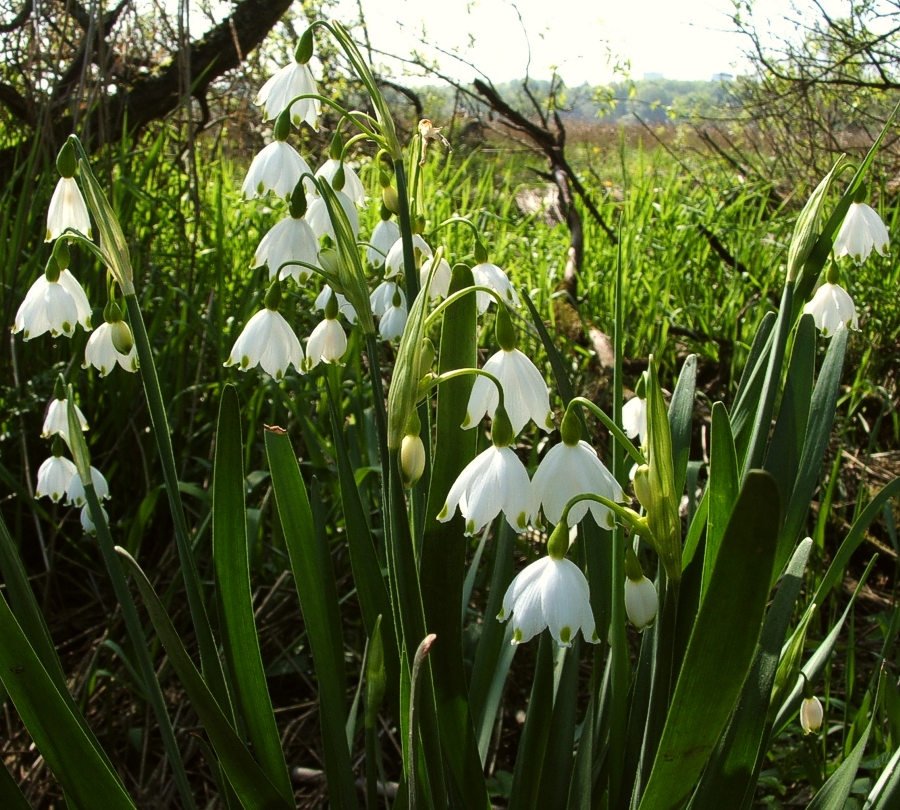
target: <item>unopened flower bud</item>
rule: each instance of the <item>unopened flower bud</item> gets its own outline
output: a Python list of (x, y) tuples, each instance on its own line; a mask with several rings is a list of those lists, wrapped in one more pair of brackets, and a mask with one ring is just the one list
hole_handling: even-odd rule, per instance
[(626, 576), (624, 595), (626, 612), (630, 621), (640, 631), (652, 625), (655, 620), (658, 610), (658, 596), (654, 583), (642, 575), (636, 580)]
[(67, 140), (59, 152), (56, 162), (57, 169), (62, 177), (67, 178), (71, 178), (75, 175), (77, 164), (75, 149), (71, 141)]
[(134, 342), (131, 331), (127, 323), (123, 320), (119, 320), (110, 324), (111, 339), (114, 347), (120, 354), (127, 355), (131, 352)]
[(633, 483), (636, 497), (643, 507), (649, 511), (652, 500), (652, 493), (649, 481), (649, 466), (646, 464), (642, 464), (636, 470)]
[(824, 713), (822, 705), (817, 697), (813, 696), (804, 698), (801, 704), (800, 711), (800, 720), (801, 726), (805, 734), (815, 733), (819, 731), (822, 725), (824, 717)]
[(431, 371), (436, 354), (433, 342), (428, 338), (424, 338), (421, 345), (418, 366), (418, 376), (420, 380), (424, 377)]
[(387, 186), (382, 189), (382, 201), (385, 207), (393, 214), (399, 214), (400, 210), (398, 191), (392, 186)]
[(400, 461), (401, 473), (404, 487), (408, 489), (413, 487), (421, 477), (424, 471), (426, 458), (424, 444), (420, 436), (407, 435), (402, 438), (400, 453)]

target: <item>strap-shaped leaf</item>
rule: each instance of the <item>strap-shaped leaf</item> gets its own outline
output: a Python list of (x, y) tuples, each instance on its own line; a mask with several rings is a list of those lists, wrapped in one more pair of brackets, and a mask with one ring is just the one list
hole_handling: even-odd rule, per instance
[(268, 429), (264, 435), (277, 506), (310, 644), (318, 680), (326, 776), (332, 803), (343, 810), (359, 807), (344, 726), (347, 711), (346, 700), (346, 675), (344, 665), (341, 625), (333, 570), (330, 559), (318, 546), (306, 488), (288, 436), (281, 429)]
[(250, 584), (249, 557), (246, 522), (243, 464), (243, 445), (238, 398), (234, 386), (228, 384), (223, 390), (217, 427), (214, 469), (212, 522), (213, 526), (213, 547), (220, 621), (225, 656), (235, 688), (237, 700), (255, 755), (262, 769), (288, 802), (293, 801), (293, 792), (269, 695), (256, 629)]
[(5, 599), (0, 595), (0, 679), (22, 720), (54, 775), (75, 804), (81, 808), (102, 807), (111, 810), (136, 810), (135, 806), (104, 758), (98, 753), (99, 743), (78, 719), (57, 689), (12, 613)]
[(6, 810), (32, 810), (31, 806), (25, 798), (22, 792), (6, 767), (0, 766), (0, 805)]
[(187, 652), (161, 601), (140, 566), (124, 549), (117, 546), (116, 550), (133, 575), (157, 633), (165, 648), (173, 667), (181, 680), (190, 701), (208, 735), (220, 764), (245, 810), (274, 810), (292, 808), (292, 803), (287, 802), (261, 769), (238, 736)]
[(697, 356), (692, 354), (686, 358), (673, 393), (668, 413), (671, 437), (675, 485), (675, 492), (680, 495), (684, 489), (687, 466), (690, 454), (694, 402), (696, 390)]
[(735, 503), (740, 489), (739, 471), (737, 455), (727, 410), (723, 403), (715, 402), (712, 409), (710, 448), (710, 464), (707, 497), (709, 510), (705, 546), (701, 600), (709, 585), (717, 556)]
[(706, 596), (699, 609), (677, 683), (663, 734), (650, 776), (639, 806), (641, 810), (674, 810), (683, 806), (691, 792), (728, 718), (751, 664), (759, 635), (766, 603), (780, 520), (777, 489), (770, 476), (762, 471), (753, 471), (748, 474), (725, 534)]
[(808, 805), (806, 810), (843, 810), (852, 789), (868, 740), (871, 730), (873, 721), (870, 720), (859, 740), (847, 757), (825, 783)]

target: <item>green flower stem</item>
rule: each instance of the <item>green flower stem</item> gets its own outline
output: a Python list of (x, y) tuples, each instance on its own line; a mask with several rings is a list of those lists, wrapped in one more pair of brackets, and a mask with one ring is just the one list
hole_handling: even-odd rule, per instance
[[(577, 404), (589, 410), (606, 426), (620, 446), (624, 449), (636, 464), (640, 465), (646, 463), (643, 455), (618, 425), (615, 417), (611, 418), (606, 414), (594, 403), (584, 397), (574, 397), (567, 407), (567, 413)], [(617, 421), (622, 421), (620, 414)]]
[(563, 510), (560, 523), (567, 523), (569, 512), (574, 505), (582, 501), (592, 501), (601, 504), (616, 513), (635, 533), (640, 535), (656, 549), (656, 541), (651, 531), (647, 520), (629, 508), (603, 496), (590, 493), (585, 493), (576, 496), (569, 500)]
[(431, 229), (430, 233), (436, 233), (445, 227), (454, 224), (459, 224), (467, 226), (472, 230), (476, 240), (480, 239), (481, 234), (477, 226), (468, 219), (463, 217), (455, 216), (444, 220)]
[(407, 298), (410, 301), (414, 300), (419, 290), (419, 281), (418, 274), (415, 264), (412, 234), (412, 227), (409, 202), (406, 169), (401, 156), (394, 159), (394, 168), (399, 204), (399, 223), (403, 248), (405, 285)]
[(196, 808), (172, 726), (158, 678), (147, 648), (146, 638), (119, 558), (114, 549), (114, 544), (102, 508), (89, 474), (87, 480), (82, 478), (83, 489), (92, 520), (96, 528), (98, 543), (118, 601), (120, 606), (130, 640), (143, 678), (145, 695), (151, 706), (155, 715), (171, 767), (182, 805), (186, 808)]
[(473, 285), (465, 288), (449, 296), (433, 309), (426, 319), (425, 324), (426, 329), (430, 328), (446, 308), (464, 296), (479, 292), (484, 292), (490, 294), (497, 301), (498, 305), (506, 305), (504, 300), (497, 291), (489, 287), (477, 285)]
[(379, 146), (384, 147), (384, 140), (373, 130), (366, 128), (360, 121), (365, 120), (372, 121), (373, 124), (378, 123), (369, 117), (358, 112), (351, 112), (330, 98), (317, 94), (301, 94), (292, 98), (285, 109), (289, 109), (298, 101), (306, 99), (316, 99), (337, 111), (343, 119), (347, 120), (354, 125), (361, 131), (359, 137), (363, 139), (370, 139), (376, 142)]
[(505, 407), (503, 388), (498, 378), (492, 374), (481, 369), (475, 368), (463, 368), (440, 374), (431, 378), (424, 390), (420, 388), (419, 395), (422, 396), (433, 388), (452, 379), (468, 375), (485, 377), (492, 381), (497, 388), (499, 399), (498, 407)]
[(170, 433), (164, 404), (149, 339), (136, 295), (132, 293), (125, 298), (140, 365), (140, 370), (163, 471), (164, 479), (174, 523), (176, 542), (193, 625), (197, 638), (203, 675), (220, 706), (233, 722), (228, 693), (222, 666), (204, 602), (181, 499)]

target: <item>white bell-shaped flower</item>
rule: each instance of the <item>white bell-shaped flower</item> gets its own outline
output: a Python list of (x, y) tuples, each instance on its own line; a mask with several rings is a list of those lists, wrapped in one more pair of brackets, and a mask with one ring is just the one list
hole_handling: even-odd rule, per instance
[(277, 223), (263, 236), (256, 250), (251, 270), (267, 264), (270, 280), (281, 267), (279, 279), (291, 277), (299, 283), (305, 282), (312, 274), (312, 269), (296, 264), (285, 265), (286, 262), (300, 262), (319, 267), (318, 255), (319, 243), (316, 235), (305, 218), (296, 218), (288, 215)]
[[(385, 259), (385, 277), (389, 278), (403, 273), (404, 269), (404, 261), (402, 240), (399, 236), (390, 248)], [(414, 254), (417, 266), (420, 264), (422, 257), (432, 257), (433, 253), (432, 249), (419, 234), (413, 234), (412, 238)]]
[(76, 182), (73, 177), (60, 177), (51, 199), (48, 211), (47, 223), (46, 242), (54, 241), (67, 229), (71, 228), (91, 239), (91, 226), (87, 208), (84, 199)]
[(831, 337), (837, 332), (844, 329), (858, 330), (858, 319), (854, 302), (848, 293), (840, 286), (826, 281), (818, 289), (813, 297), (804, 307), (803, 312), (812, 315), (816, 326), (821, 332), (824, 337)]
[[(366, 194), (365, 187), (355, 170), (345, 162), (343, 162), (344, 178), (344, 185), (340, 190), (361, 209), (365, 207)], [(329, 158), (319, 168), (315, 174), (316, 178), (326, 182), (333, 187), (335, 177), (343, 161)]]
[(640, 443), (644, 445), (647, 434), (647, 400), (636, 395), (629, 400), (623, 405), (622, 412), (622, 427), (626, 435), (630, 438), (639, 438)]
[(627, 616), (633, 625), (640, 631), (652, 625), (655, 620), (658, 610), (658, 596), (654, 583), (645, 576), (633, 581), (629, 576), (625, 580), (624, 597)]
[(801, 703), (800, 712), (800, 721), (804, 734), (808, 734), (817, 732), (821, 729), (824, 718), (824, 711), (821, 703), (817, 697), (813, 696), (804, 698)]
[(395, 296), (399, 296), (401, 305), (406, 309), (406, 299), (404, 291), (394, 282), (386, 280), (380, 283), (373, 291), (370, 295), (370, 304), (374, 315), (381, 318), (393, 305)]
[[(432, 300), (436, 300), (444, 298), (448, 295), (451, 278), (451, 269), (449, 264), (445, 259), (441, 258), (434, 272), (429, 290), (429, 295)], [(420, 286), (424, 287), (426, 285), (434, 258), (430, 257), (422, 265), (420, 272)]]
[(851, 203), (847, 214), (835, 239), (833, 247), (835, 257), (851, 256), (858, 264), (867, 259), (874, 247), (881, 256), (888, 256), (889, 235), (886, 227), (877, 212), (866, 203)]
[[(92, 519), (88, 505), (84, 505), (81, 510), (80, 517), (80, 522), (85, 533), (90, 534), (96, 534), (96, 527)], [(101, 506), (101, 511), (107, 524), (109, 523), (109, 519), (108, 514), (103, 506)]]
[[(269, 78), (258, 93), (253, 103), (263, 107), (263, 121), (275, 119), (296, 96), (318, 94), (318, 89), (308, 64), (302, 64), (292, 61)], [(315, 98), (299, 99), (291, 105), (290, 118), (293, 125), (298, 127), (304, 120), (316, 131), (321, 102)]]
[(587, 642), (595, 643), (599, 641), (591, 608), (589, 587), (583, 572), (572, 561), (546, 556), (526, 567), (514, 578), (504, 597), (501, 611), (497, 618), (501, 621), (512, 620), (513, 632), (512, 644), (526, 642), (548, 627), (552, 637), (561, 646), (569, 647), (580, 629)]
[[(54, 435), (59, 434), (68, 443), (68, 404), (66, 399), (53, 398), (48, 408), (43, 425), (41, 438), (50, 438)], [(77, 405), (74, 406), (76, 416), (83, 432), (88, 429), (88, 424), (84, 415)]]
[[(550, 449), (541, 462), (532, 480), (536, 502), (542, 506), (545, 517), (554, 525), (559, 523), (566, 504), (574, 497), (585, 494), (595, 494), (617, 503), (624, 503), (627, 499), (622, 488), (599, 458), (593, 447), (582, 439), (573, 445), (561, 442)], [(568, 526), (580, 523), (589, 510), (598, 526), (610, 529), (614, 524), (614, 515), (609, 508), (595, 501), (585, 500), (576, 503), (568, 514)]]
[(368, 263), (375, 267), (383, 265), (389, 250), (400, 237), (400, 229), (396, 222), (391, 219), (385, 220), (381, 219), (375, 227), (370, 238), (366, 256)]
[(304, 362), (304, 370), (309, 371), (320, 362), (339, 364), (347, 348), (347, 336), (343, 329), (336, 319), (326, 318), (314, 328), (307, 342), (306, 355)]
[(280, 294), (280, 283), (276, 280), (272, 285), (266, 297), (266, 307), (249, 320), (232, 348), (229, 358), (224, 365), (238, 365), (242, 371), (260, 365), (266, 373), (278, 380), (282, 379), (289, 365), (293, 364), (295, 368), (302, 373), (304, 356), (299, 340), (285, 319), (277, 310)]
[(498, 447), (493, 445), (473, 459), (464, 469), (452, 486), (437, 519), (442, 522), (450, 520), (458, 507), (465, 520), (465, 535), (477, 534), (502, 511), (511, 527), (517, 532), (523, 532), (535, 511), (532, 487), (524, 466), (511, 447)]
[[(505, 272), (496, 265), (485, 262), (472, 267), (473, 277), (476, 285), (490, 288), (496, 291), (502, 298), (515, 307), (519, 306), (520, 302), (517, 294)], [(479, 313), (484, 313), (495, 299), (487, 292), (477, 291), (477, 306)]]
[[(318, 239), (327, 234), (333, 241), (337, 241), (333, 224), (330, 217), (326, 203), (320, 195), (310, 194), (307, 198), (307, 208), (306, 219)], [(359, 214), (351, 199), (345, 194), (339, 191), (335, 194), (347, 216), (353, 238), (357, 239), (359, 232)]]
[[(519, 433), (529, 420), (533, 419), (538, 426), (545, 430), (552, 430), (554, 426), (549, 400), (549, 390), (540, 372), (531, 360), (520, 350), (514, 348), (510, 350), (501, 349), (484, 363), (483, 370), (495, 376), (501, 383), (504, 394), (504, 402), (515, 434)], [(467, 407), (467, 412), (463, 428), (474, 427), (485, 413), (493, 418), (499, 402), (499, 394), (493, 380), (479, 375), (474, 382)]]
[(63, 334), (69, 337), (73, 334), (76, 323), (80, 323), (86, 332), (92, 329), (90, 320), (91, 308), (86, 296), (80, 285), (68, 270), (60, 270), (58, 281), (50, 281), (45, 274), (41, 274), (29, 290), (16, 315), (13, 333), (22, 332), (26, 341), (49, 331), (53, 337)]
[(307, 173), (311, 174), (311, 170), (307, 163), (290, 145), (283, 141), (275, 140), (254, 157), (242, 187), (242, 196), (246, 199), (260, 198), (272, 190), (278, 197), (287, 198), (293, 192), (302, 175)]
[(73, 462), (60, 455), (53, 455), (42, 463), (38, 471), (37, 486), (35, 493), (35, 498), (46, 496), (50, 497), (52, 501), (57, 502), (63, 497), (76, 473), (76, 468)]
[(85, 360), (81, 368), (94, 367), (100, 371), (101, 376), (106, 376), (118, 365), (126, 371), (136, 372), (139, 367), (136, 349), (133, 343), (127, 354), (121, 352), (115, 347), (114, 336), (115, 324), (104, 322), (91, 334), (85, 349)]
[(357, 318), (355, 309), (351, 303), (340, 293), (334, 293), (330, 286), (326, 284), (317, 297), (314, 303), (314, 309), (324, 311), (332, 294), (336, 297), (340, 314), (344, 316), (350, 324), (355, 324)]
[[(85, 505), (85, 495), (83, 483), (80, 474), (75, 473), (67, 489), (67, 503), (79, 507)], [(110, 497), (108, 484), (104, 476), (95, 467), (91, 466), (90, 468), (92, 483), (98, 499), (101, 501)]]

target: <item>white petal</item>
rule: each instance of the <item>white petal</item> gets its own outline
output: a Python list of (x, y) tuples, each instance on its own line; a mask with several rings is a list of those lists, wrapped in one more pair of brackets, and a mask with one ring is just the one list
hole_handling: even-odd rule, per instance
[(397, 340), (403, 335), (407, 320), (407, 311), (405, 304), (401, 306), (391, 306), (379, 320), (379, 333), (383, 340)]
[[(310, 194), (307, 198), (308, 204), (306, 219), (318, 239), (325, 235), (336, 241), (335, 230), (328, 211), (327, 205), (322, 197)], [(359, 215), (351, 200), (342, 192), (335, 193), (347, 217), (354, 240), (359, 234)]]
[(311, 169), (299, 154), (287, 142), (275, 141), (266, 146), (253, 160), (242, 187), (242, 194), (246, 200), (262, 196), (272, 190), (279, 197), (286, 198), (293, 192), (302, 175), (307, 173), (311, 174)]
[[(269, 78), (258, 93), (254, 101), (255, 105), (264, 105), (264, 122), (276, 118), (287, 106), (294, 97), (301, 95), (317, 94), (317, 87), (308, 65), (292, 61)], [(290, 117), (293, 124), (297, 127), (304, 120), (314, 129), (317, 129), (317, 121), (320, 110), (320, 100), (311, 98), (296, 101), (291, 107)]]
[(135, 371), (139, 368), (134, 344), (127, 355), (118, 352), (113, 342), (112, 326), (104, 321), (91, 335), (85, 349), (85, 361), (81, 367), (86, 368), (93, 366), (99, 370), (102, 376), (108, 375), (115, 367), (117, 363), (124, 369), (131, 372)]
[(35, 493), (36, 499), (47, 495), (55, 502), (59, 501), (66, 492), (76, 471), (74, 463), (65, 457), (57, 456), (52, 456), (43, 462), (38, 471), (37, 486)]
[(629, 438), (634, 438), (638, 437), (642, 445), (644, 443), (647, 432), (647, 401), (635, 395), (623, 405), (622, 412), (622, 426), (624, 431)]
[(842, 329), (858, 329), (858, 320), (854, 303), (848, 293), (840, 286), (826, 282), (819, 287), (812, 300), (806, 304), (803, 311), (813, 316), (815, 324), (824, 337), (830, 337)]
[[(364, 207), (366, 195), (364, 185), (354, 170), (345, 161), (344, 166), (345, 180), (342, 192), (359, 207)], [(342, 161), (329, 159), (317, 170), (315, 176), (327, 182), (331, 185)]]
[[(80, 507), (84, 505), (85, 501), (85, 497), (83, 483), (80, 475), (76, 472), (67, 488), (67, 503)], [(95, 467), (91, 466), (91, 478), (97, 496), (99, 500), (109, 499), (109, 491), (108, 484), (105, 478)]]
[[(402, 273), (404, 269), (404, 259), (402, 239), (399, 236), (389, 250), (385, 259), (385, 277), (391, 277)], [(432, 249), (419, 234), (413, 234), (412, 239), (414, 254), (429, 257), (433, 255)], [(417, 257), (417, 267), (420, 262)]]
[(889, 234), (882, 220), (874, 209), (863, 203), (851, 203), (849, 210), (835, 239), (833, 248), (835, 257), (850, 256), (859, 264), (869, 256), (874, 246), (882, 256), (886, 256), (889, 242)]
[(626, 577), (624, 592), (625, 607), (629, 619), (639, 631), (653, 623), (658, 612), (658, 596), (654, 583), (645, 576), (636, 582)]
[(308, 340), (306, 354), (305, 369), (308, 371), (320, 362), (338, 363), (347, 349), (347, 338), (343, 329), (337, 321), (326, 318), (315, 327)]
[[(494, 264), (488, 263), (476, 264), (472, 269), (473, 277), (476, 285), (491, 288), (501, 295), (505, 300), (517, 308), (520, 304), (518, 296), (504, 271)], [(477, 296), (477, 305), (479, 313), (485, 312), (490, 304), (494, 299), (489, 293), (478, 291)]]
[(290, 261), (300, 261), (319, 268), (318, 253), (319, 245), (317, 237), (307, 221), (303, 218), (298, 219), (288, 216), (277, 223), (265, 234), (256, 250), (252, 267), (257, 268), (267, 263), (270, 280), (281, 267), (280, 278), (293, 277), (299, 284), (305, 281), (313, 274), (311, 269), (296, 264), (281, 266)]
[[(49, 438), (56, 434), (60, 435), (68, 442), (68, 404), (66, 399), (60, 400), (54, 398), (50, 403), (43, 425), (41, 438)], [(88, 423), (81, 410), (75, 405), (75, 413), (83, 431), (88, 429)]]
[(389, 220), (380, 220), (374, 229), (367, 250), (367, 262), (376, 267), (384, 264), (387, 253), (400, 236), (399, 226), (390, 218)]
[(46, 241), (52, 241), (59, 237), (67, 228), (71, 228), (91, 239), (91, 226), (86, 204), (74, 178), (68, 178), (60, 177), (51, 199), (48, 211)]
[[(441, 299), (448, 295), (452, 272), (449, 263), (442, 257), (434, 273), (429, 290), (430, 297), (434, 300)], [(430, 271), (433, 257), (425, 261), (422, 266), (420, 272), (420, 286), (424, 287), (427, 282)]]

